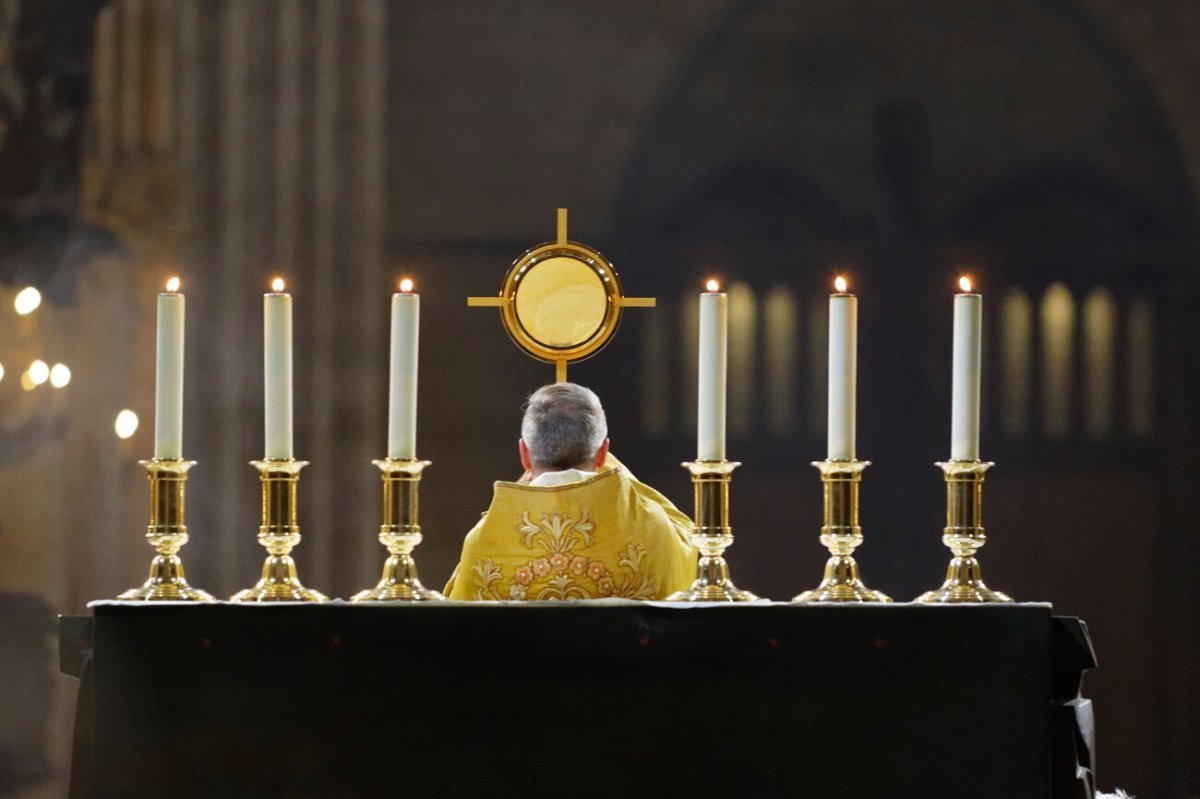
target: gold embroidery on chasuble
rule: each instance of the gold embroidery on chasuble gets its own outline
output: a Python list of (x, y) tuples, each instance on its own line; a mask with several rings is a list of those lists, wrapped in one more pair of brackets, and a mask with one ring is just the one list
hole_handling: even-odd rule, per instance
[(562, 486), (536, 487), (501, 482), (496, 484), (492, 506), (464, 543), (463, 556), (446, 590), (452, 599), (497, 600), (570, 600), (604, 598), (655, 599), (687, 586), (694, 575), (696, 553), (687, 540), (689, 520), (657, 492), (637, 482), (614, 458), (595, 477)]
[(565, 514), (542, 514), (540, 521), (534, 524), (527, 509), (517, 520), (516, 528), (522, 546), (532, 552), (530, 559), (516, 567), (508, 582), (507, 597), (500, 593), (506, 577), (491, 558), (479, 558), (471, 569), (481, 583), (474, 597), (478, 600), (514, 599), (559, 600), (616, 597), (635, 599), (654, 598), (654, 588), (649, 576), (639, 572), (646, 555), (644, 546), (630, 542), (617, 558), (618, 575), (605, 561), (575, 553), (577, 544), (581, 549), (594, 545), (594, 526), (586, 509), (577, 521)]

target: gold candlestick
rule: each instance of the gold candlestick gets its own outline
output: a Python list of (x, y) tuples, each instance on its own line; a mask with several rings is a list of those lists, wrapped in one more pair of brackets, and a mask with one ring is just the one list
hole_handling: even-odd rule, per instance
[(983, 475), (994, 463), (975, 460), (940, 462), (936, 464), (944, 471), (947, 488), (947, 521), (942, 540), (954, 555), (948, 567), (946, 580), (940, 588), (921, 595), (914, 601), (924, 603), (963, 603), (1012, 602), (1011, 598), (986, 586), (982, 579), (980, 566), (974, 554), (987, 542), (981, 520)]
[(373, 460), (382, 473), (383, 491), (383, 523), (380, 529), (379, 540), (388, 550), (389, 556), (384, 564), (382, 578), (375, 588), (362, 591), (352, 597), (352, 602), (383, 601), (445, 601), (441, 593), (424, 587), (419, 581), (415, 562), (411, 553), (423, 538), (419, 522), (419, 484), (423, 470), (432, 462), (421, 460), (399, 459)]
[(259, 530), (258, 541), (268, 552), (261, 578), (254, 587), (239, 592), (230, 599), (235, 602), (296, 601), (325, 602), (328, 598), (319, 592), (304, 587), (298, 579), (295, 564), (289, 553), (301, 540), (300, 528), (296, 520), (296, 502), (299, 473), (309, 462), (290, 459), (251, 461), (252, 465), (259, 470), (262, 487), (262, 523)]
[(819, 541), (832, 553), (825, 567), (823, 580), (817, 588), (802, 593), (794, 598), (793, 602), (890, 602), (891, 598), (880, 592), (867, 588), (859, 577), (858, 566), (852, 554), (863, 540), (859, 519), (859, 489), (863, 470), (870, 465), (869, 461), (847, 460), (823, 460), (811, 464), (820, 470), (823, 487), (823, 524)]
[(148, 580), (141, 586), (124, 592), (117, 598), (122, 600), (214, 602), (215, 598), (203, 591), (192, 587), (186, 582), (183, 564), (177, 554), (188, 541), (187, 527), (185, 521), (185, 493), (187, 473), (197, 462), (180, 459), (154, 459), (138, 461), (147, 470), (150, 484), (151, 512), (146, 538), (158, 554), (151, 563)]
[(729, 486), (732, 471), (742, 464), (735, 461), (687, 461), (681, 465), (691, 473), (694, 486), (695, 518), (690, 540), (700, 553), (697, 565), (697, 577), (690, 587), (666, 597), (668, 601), (753, 601), (759, 598), (752, 593), (737, 588), (730, 579), (728, 565), (723, 556), (724, 551), (734, 542), (729, 520)]

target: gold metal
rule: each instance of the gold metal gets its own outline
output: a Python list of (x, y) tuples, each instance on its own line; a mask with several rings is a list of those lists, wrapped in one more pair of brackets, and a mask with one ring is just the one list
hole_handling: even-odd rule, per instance
[[(510, 268), (502, 288), (502, 296), (507, 300), (500, 310), (504, 327), (516, 345), (536, 359), (552, 363), (580, 361), (592, 355), (606, 345), (618, 327), (623, 309), (618, 300), (622, 293), (619, 277), (604, 256), (586, 245), (570, 242), (541, 244), (523, 254)], [(570, 273), (562, 278), (567, 281), (549, 295), (553, 298), (578, 298), (583, 304), (575, 303), (573, 308), (556, 309), (554, 319), (564, 330), (570, 327), (579, 331), (565, 336), (546, 335), (519, 306), (519, 293), (530, 277), (547, 269)], [(587, 317), (577, 326), (566, 316), (582, 313)], [(594, 307), (585, 299), (590, 296), (596, 299)]]
[(720, 601), (737, 602), (758, 600), (757, 596), (748, 591), (737, 588), (730, 578), (728, 565), (723, 556), (724, 551), (733, 543), (734, 538), (729, 521), (729, 486), (733, 470), (742, 464), (735, 462), (722, 460), (685, 462), (681, 465), (691, 473), (694, 486), (695, 517), (690, 541), (700, 551), (696, 579), (689, 588), (668, 596), (666, 600), (679, 602)]
[(505, 330), (519, 348), (536, 359), (555, 365), (557, 382), (565, 382), (567, 365), (589, 358), (603, 348), (617, 331), (625, 307), (654, 307), (655, 298), (624, 297), (620, 280), (611, 263), (594, 248), (569, 240), (567, 232), (567, 209), (558, 209), (555, 240), (538, 245), (523, 253), (509, 268), (498, 296), (466, 298), (469, 307), (498, 307)]
[(940, 588), (921, 595), (914, 601), (930, 604), (969, 603), (1004, 603), (1013, 601), (1010, 597), (987, 587), (983, 581), (980, 566), (974, 554), (987, 542), (982, 522), (982, 488), (985, 473), (994, 463), (973, 460), (940, 462), (936, 464), (944, 471), (947, 488), (947, 521), (942, 540), (954, 555), (948, 567), (946, 580)]
[(297, 486), (300, 472), (309, 462), (292, 459), (251, 461), (251, 465), (258, 469), (262, 486), (262, 523), (259, 529), (258, 541), (268, 552), (261, 578), (254, 587), (239, 592), (230, 599), (234, 602), (265, 602), (280, 601), (325, 602), (328, 598), (319, 592), (304, 587), (298, 579), (295, 564), (289, 553), (301, 540), (300, 528), (297, 522)]
[(185, 519), (185, 494), (187, 473), (197, 462), (183, 459), (155, 459), (138, 461), (149, 473), (151, 514), (146, 538), (157, 553), (151, 564), (148, 579), (142, 586), (125, 591), (117, 598), (123, 600), (205, 602), (216, 601), (211, 595), (188, 585), (178, 551), (189, 541)]
[(382, 579), (375, 588), (362, 591), (352, 597), (351, 602), (386, 601), (444, 601), (445, 597), (438, 592), (424, 587), (419, 580), (412, 552), (422, 539), (419, 517), (419, 484), (423, 470), (432, 462), (423, 460), (386, 459), (372, 461), (381, 470), (383, 486), (383, 523), (380, 529), (379, 540), (388, 550), (389, 555), (383, 568)]
[(811, 464), (820, 470), (823, 487), (823, 511), (824, 523), (821, 529), (820, 541), (832, 554), (825, 567), (823, 580), (816, 589), (806, 591), (793, 598), (793, 602), (819, 603), (828, 602), (891, 602), (890, 598), (881, 592), (867, 588), (861, 580), (853, 552), (864, 541), (859, 522), (859, 490), (862, 473), (871, 462), (855, 460), (823, 460)]

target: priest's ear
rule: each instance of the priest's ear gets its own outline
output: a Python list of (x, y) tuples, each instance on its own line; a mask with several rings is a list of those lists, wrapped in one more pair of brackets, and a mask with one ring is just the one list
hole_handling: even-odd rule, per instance
[(523, 438), (520, 438), (518, 447), (522, 466), (527, 471), (532, 470), (532, 463), (528, 447)]
[(609, 439), (606, 437), (597, 451), (595, 462), (595, 469), (598, 470), (603, 466), (609, 449)]

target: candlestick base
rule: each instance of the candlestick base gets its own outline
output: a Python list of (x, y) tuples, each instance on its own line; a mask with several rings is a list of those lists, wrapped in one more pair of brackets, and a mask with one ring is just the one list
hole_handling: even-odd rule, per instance
[(806, 603), (864, 602), (892, 602), (886, 594), (869, 588), (860, 580), (858, 566), (852, 554), (863, 540), (859, 519), (859, 489), (862, 473), (871, 462), (854, 460), (823, 460), (811, 464), (820, 470), (824, 497), (823, 508), (824, 522), (819, 540), (830, 552), (832, 557), (827, 561), (822, 581), (817, 588), (800, 593), (791, 601)]
[(385, 562), (381, 581), (373, 588), (359, 592), (351, 598), (351, 602), (397, 601), (407, 602), (430, 601), (444, 601), (445, 597), (439, 592), (424, 587), (419, 581), (416, 564), (411, 553), (423, 538), (418, 519), (419, 504), (418, 499), (419, 482), (423, 471), (432, 462), (412, 459), (388, 459), (372, 461), (381, 470), (383, 485), (383, 523), (380, 529), (379, 540), (390, 553)]
[(722, 460), (685, 462), (681, 465), (691, 473), (694, 486), (695, 506), (695, 519), (690, 541), (700, 551), (696, 578), (690, 587), (666, 597), (667, 601), (682, 602), (714, 601), (719, 602), (744, 602), (760, 599), (755, 594), (736, 587), (730, 578), (728, 565), (722, 554), (733, 542), (734, 538), (728, 521), (729, 511), (729, 486), (732, 471), (742, 464), (735, 462)]
[(291, 459), (251, 461), (259, 471), (262, 485), (262, 523), (259, 530), (258, 541), (268, 552), (261, 578), (254, 587), (240, 591), (230, 599), (234, 602), (271, 602), (282, 601), (305, 602), (325, 602), (328, 598), (321, 593), (303, 586), (298, 578), (294, 560), (290, 556), (290, 551), (301, 541), (300, 528), (296, 521), (296, 504), (299, 473), (309, 462)]
[(835, 556), (830, 558), (825, 567), (823, 579), (817, 588), (805, 591), (793, 598), (792, 602), (803, 603), (864, 602), (892, 602), (891, 598), (882, 592), (870, 589), (862, 582), (858, 575), (858, 565), (852, 556)]
[(978, 603), (1005, 603), (1013, 601), (1010, 597), (987, 587), (982, 578), (980, 564), (974, 555), (987, 541), (981, 521), (982, 487), (985, 473), (994, 463), (973, 460), (941, 462), (937, 464), (943, 471), (947, 485), (947, 521), (942, 540), (954, 555), (948, 567), (946, 580), (940, 588), (922, 594), (915, 602), (930, 604)]
[(180, 459), (154, 459), (138, 461), (148, 472), (151, 500), (151, 516), (146, 535), (147, 541), (158, 553), (151, 563), (147, 581), (141, 586), (127, 590), (118, 596), (120, 600), (143, 601), (215, 602), (213, 596), (188, 584), (178, 552), (189, 541), (185, 521), (185, 493), (187, 473), (197, 462)]

